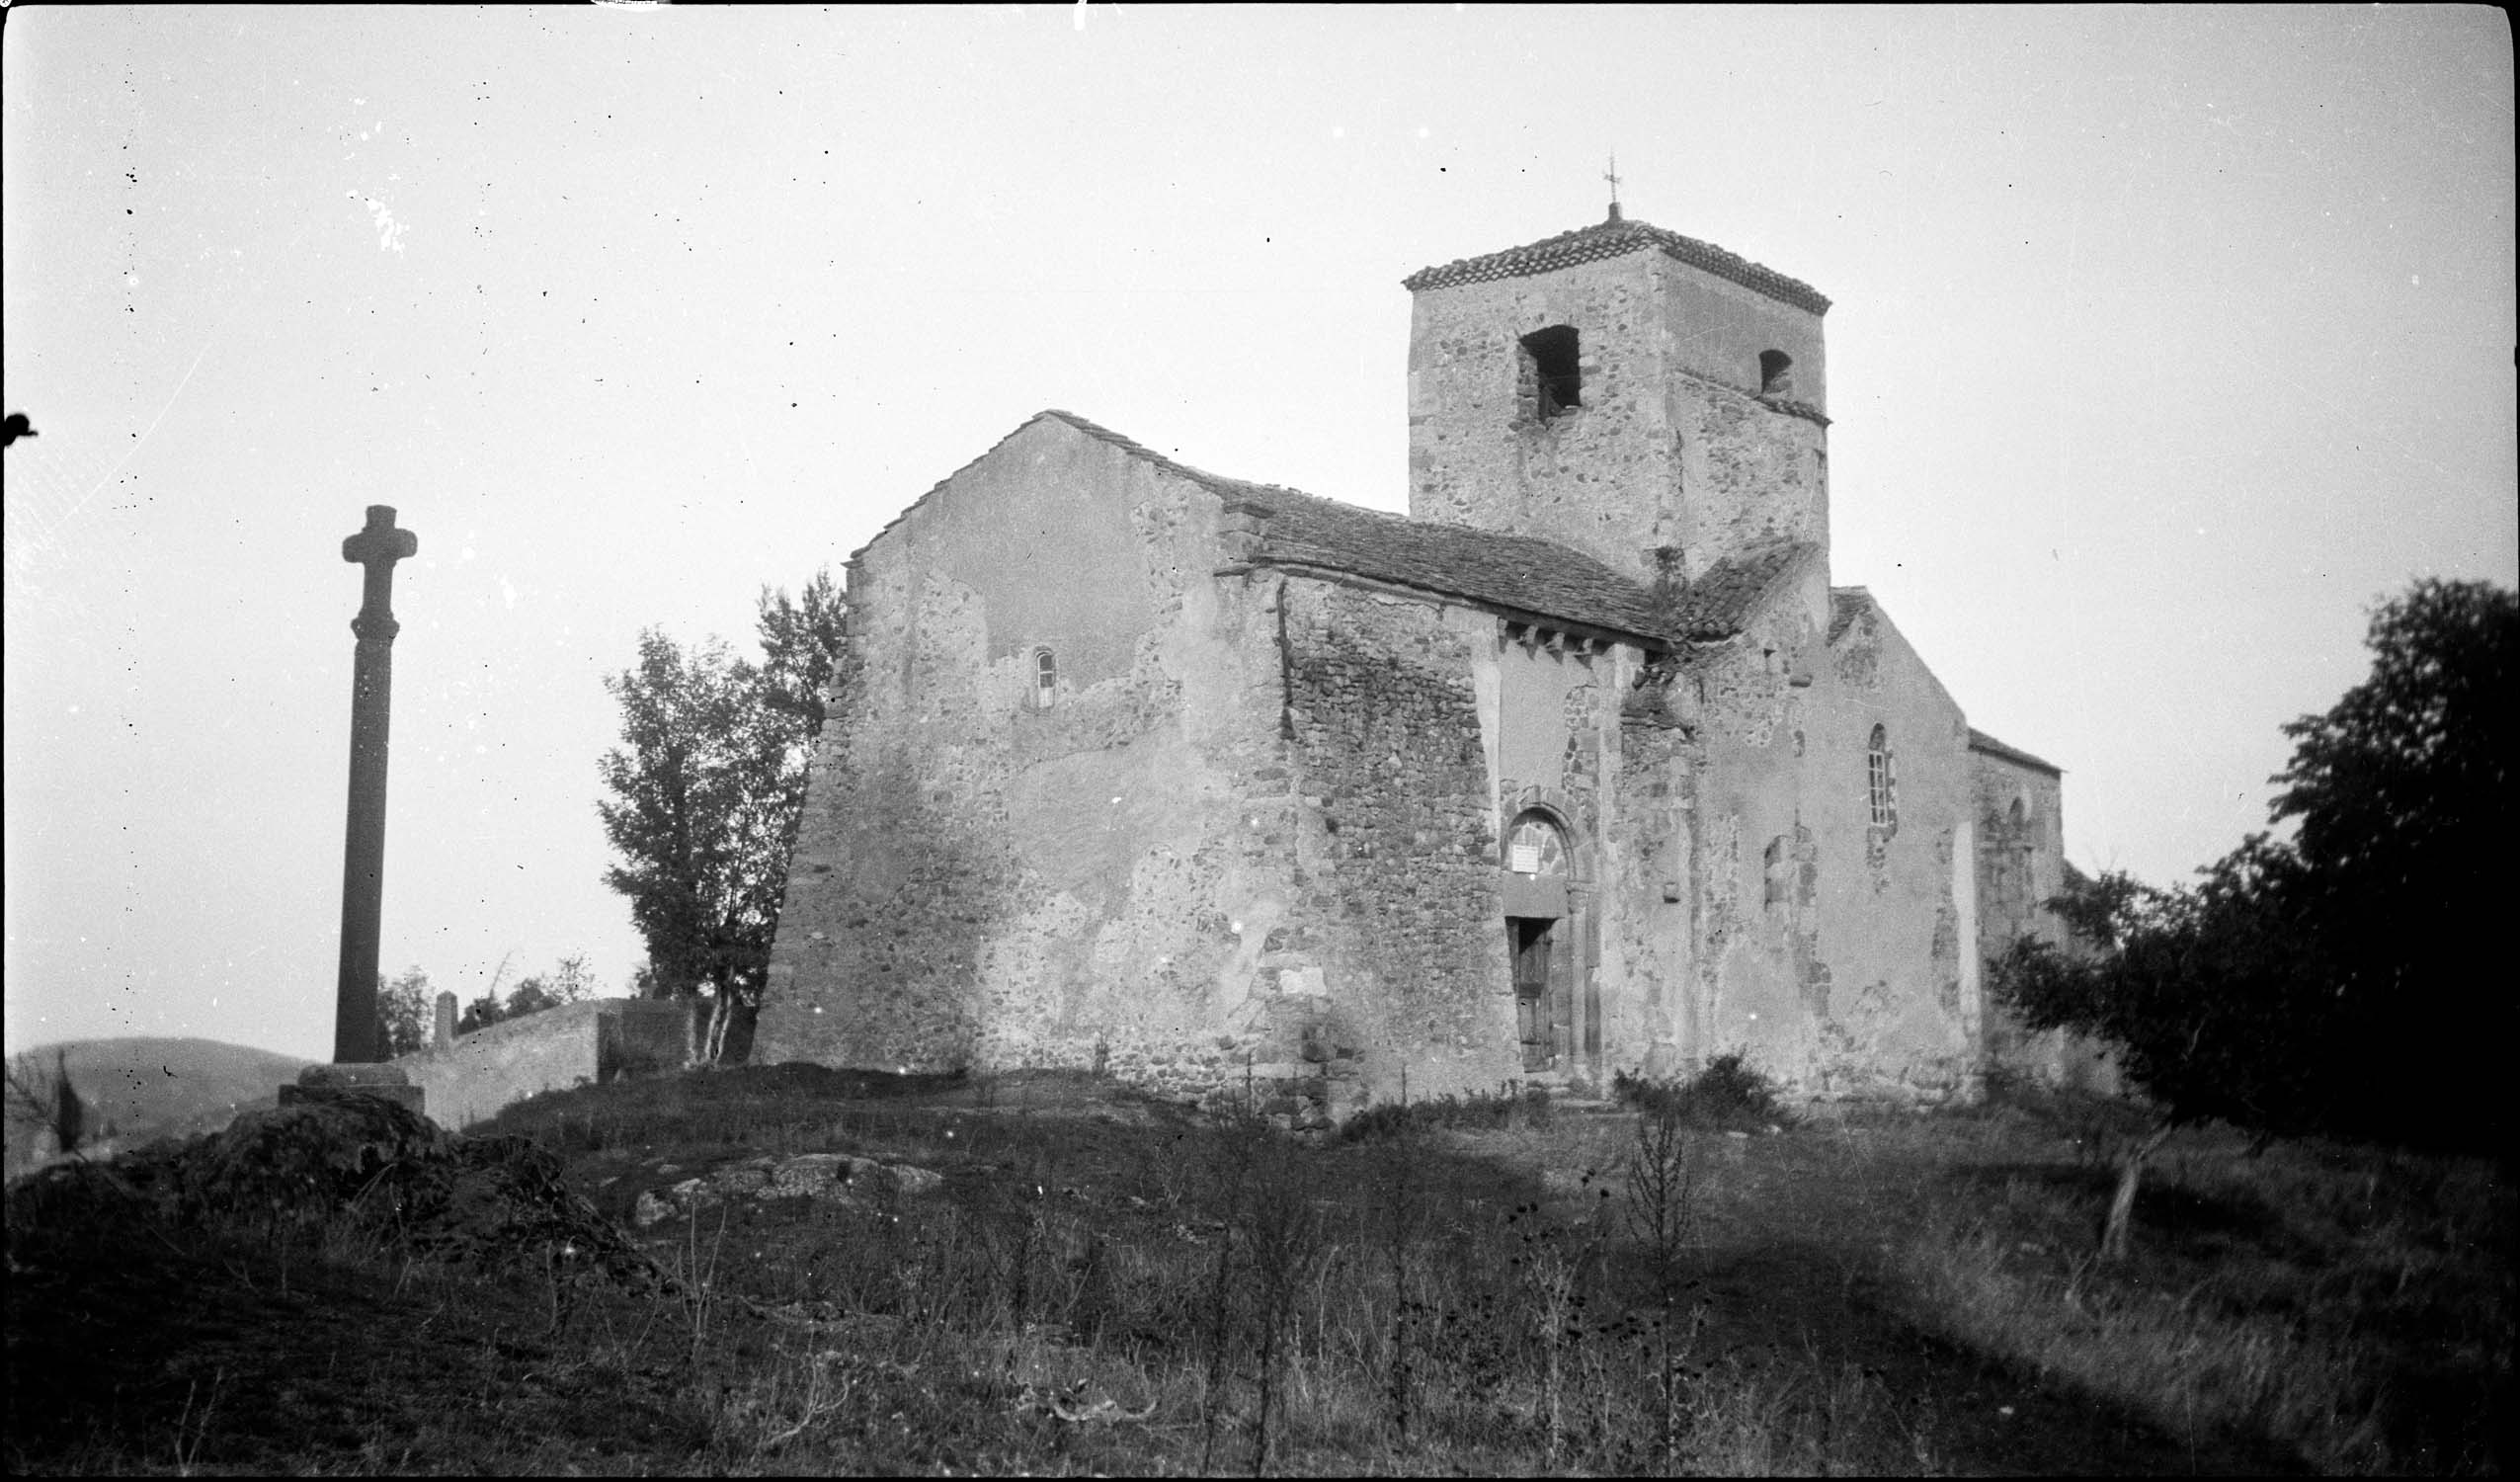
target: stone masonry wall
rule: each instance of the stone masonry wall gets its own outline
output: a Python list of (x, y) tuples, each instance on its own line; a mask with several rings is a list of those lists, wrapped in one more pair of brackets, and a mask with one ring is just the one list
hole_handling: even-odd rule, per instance
[(1981, 909), (1978, 948), (1985, 957), (1999, 955), (2015, 937), (2027, 935), (2062, 944), (2064, 927), (2043, 904), (2063, 888), (2061, 782), (2057, 777), (1990, 754), (1972, 751), (1973, 798), (1980, 844)]
[(1602, 841), (1602, 1005), (1605, 1069), (1668, 1078), (1680, 1075), (1703, 1058), (1707, 1037), (1693, 961), (1704, 936), (1698, 920), (1709, 896), (1698, 888), (1701, 848), (1697, 795), (1703, 749), (1696, 732), (1704, 725), (1695, 677), (1667, 658), (1647, 663), (1642, 655), (1623, 650), (1619, 671), (1615, 781), (1606, 790)]
[[(1971, 752), (1977, 824), (1980, 920), (1976, 949), (1987, 963), (2000, 956), (2016, 938), (2027, 936), (2065, 947), (2069, 940), (2063, 924), (2044, 904), (2064, 889), (2061, 778), (1990, 753)], [(2102, 1045), (2060, 1031), (2033, 1034), (1999, 1005), (1989, 1003), (1984, 1020), (1985, 1054), (1990, 1071), (2024, 1077), (2041, 1084), (2115, 1093), (2119, 1081)]]
[(1553, 952), (1553, 979), (1563, 960), (1570, 1003), (1555, 1005), (1570, 1039), (1558, 1072), (1597, 1084), (1617, 1070), (1675, 1064), (1668, 1052), (1656, 1059), (1656, 1045), (1674, 1046), (1678, 1032), (1672, 1017), (1683, 996), (1669, 991), (1686, 953), (1687, 898), (1678, 883), (1690, 872), (1685, 772), (1672, 772), (1668, 718), (1632, 712), (1641, 671), (1640, 650), (1623, 643), (1584, 650), (1521, 625), (1491, 622), (1493, 658), (1495, 700), (1485, 713), (1502, 828), (1533, 806), (1555, 815), (1569, 830), (1568, 914)]
[[(1676, 483), (1667, 494), (1672, 512), (1657, 526), (1655, 544), (1679, 546), (1685, 573), (1694, 578), (1721, 559), (1779, 537), (1829, 544), (1826, 366), (1821, 319), (1747, 288), (1655, 254), (1651, 260), (1667, 358), (1665, 422), (1675, 445)], [(1761, 395), (1759, 356), (1770, 349), (1791, 356), (1790, 386), (1778, 395)]]
[(1493, 633), (1493, 618), (1453, 625), (1430, 604), (1295, 579), (1285, 595), (1286, 715), (1301, 805), (1294, 882), (1304, 908), (1283, 945), (1312, 952), (1327, 976), (1337, 1058), (1360, 1060), (1365, 1097), (1396, 1100), (1405, 1065), (1410, 1097), (1494, 1088), (1520, 1073), (1496, 866), (1498, 843), (1471, 660), (1480, 632)]
[(693, 1010), (690, 1002), (608, 998), (569, 1004), (494, 1025), (393, 1061), (424, 1094), (424, 1112), (444, 1126), (457, 1131), (491, 1117), (507, 1107), (543, 1092), (679, 1069), (689, 1062)]

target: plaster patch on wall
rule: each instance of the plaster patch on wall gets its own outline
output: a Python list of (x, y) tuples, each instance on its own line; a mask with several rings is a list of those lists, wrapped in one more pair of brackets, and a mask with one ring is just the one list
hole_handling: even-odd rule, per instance
[[(1199, 770), (1177, 722), (1167, 719), (1145, 734), (1118, 745), (1069, 754), (1020, 769), (1006, 783), (1006, 812), (1022, 861), (1048, 889), (1105, 896), (1126, 890), (1135, 860), (1150, 848), (1167, 847), (1185, 854), (1195, 847), (1200, 827)], [(1123, 898), (1103, 898), (1103, 909), (1116, 912), (1126, 905)]]

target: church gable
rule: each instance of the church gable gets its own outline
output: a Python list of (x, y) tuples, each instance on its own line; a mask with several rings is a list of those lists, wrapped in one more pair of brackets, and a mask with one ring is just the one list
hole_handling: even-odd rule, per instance
[(1953, 746), (1965, 746), (1969, 735), (1959, 704), (1866, 588), (1831, 588), (1829, 595), (1828, 661), (1840, 685), (1852, 692), (1876, 696), (1898, 696), (1903, 705), (1935, 715), (1935, 724), (1949, 727)]
[(1131, 460), (1053, 412), (1036, 416), (922, 496), (851, 558), (853, 609), (907, 619), (928, 609), (966, 611), (989, 664), (1040, 669), (1040, 654), (1049, 655), (1048, 691), (1093, 684), (1129, 670), (1135, 643), (1154, 626), (1164, 602), (1180, 586), (1179, 554), (1152, 535), (1182, 513), (1185, 491), (1149, 477)]
[(1091, 1063), (1098, 1052), (1137, 1069), (1228, 1054), (1213, 1031), (1212, 1002), (1235, 955), (1222, 916), (1250, 835), (1240, 805), (1274, 743), (1278, 680), (1273, 618), (1217, 586), (1219, 497), (1204, 478), (1062, 414), (1043, 413), (936, 486), (851, 559), (853, 688), (818, 747), (761, 1027), (764, 1054), (847, 1064), (923, 1067)]
[[(1977, 936), (1977, 856), (1966, 721), (1959, 706), (1878, 604), (1866, 600), (1815, 666), (1810, 704), (1813, 764), (1829, 782), (1809, 792), (1819, 802), (1813, 813), (1842, 845), (1824, 947), (1840, 981), (1854, 990), (1830, 1077), (1853, 1088), (1882, 1083), (1887, 1067), (1906, 1066), (1896, 1079), (1965, 1089), (1978, 1072), (1983, 1015)], [(1838, 605), (1833, 592), (1827, 608), (1834, 630)]]
[(1976, 1069), (1979, 1017), (1965, 723), (1957, 707), (1879, 609), (1826, 588), (1821, 564), (1778, 552), (1750, 564), (1734, 585), (1737, 635), (1688, 644), (1688, 676), (1704, 690), (1697, 748), (1700, 934), (1695, 968), (1700, 1042), (1742, 1047), (1779, 1079), (1820, 1095), (1946, 1096), (1965, 1089)]

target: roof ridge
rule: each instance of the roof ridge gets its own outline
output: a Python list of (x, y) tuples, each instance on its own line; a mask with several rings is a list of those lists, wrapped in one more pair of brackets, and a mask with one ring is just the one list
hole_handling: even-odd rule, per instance
[(1213, 473), (1179, 461), (1124, 435), (1073, 412), (1051, 407), (1036, 414), (1023, 425), (1049, 418), (1060, 420), (1075, 429), (1164, 469), (1222, 494), (1252, 488), (1282, 488)]
[(931, 498), (942, 491), (964, 473), (984, 461), (1027, 429), (1045, 417), (1055, 416), (1081, 422), (1069, 414), (1046, 410), (1027, 417), (982, 451), (937, 480), (908, 503), (863, 542), (850, 553), (849, 562), (854, 563), (878, 540), (898, 527)]
[(1060, 408), (1045, 408), (1028, 416), (980, 453), (924, 490), (851, 554), (853, 561), (932, 497), (1031, 427), (1046, 420), (1054, 420), (1159, 467), (1226, 496), (1253, 487), (1270, 487), (1208, 472), (1176, 460), (1116, 431), (1078, 414)]

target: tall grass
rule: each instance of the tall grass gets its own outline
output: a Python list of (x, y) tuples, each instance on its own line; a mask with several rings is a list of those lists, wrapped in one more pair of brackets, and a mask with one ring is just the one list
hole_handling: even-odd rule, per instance
[(2241, 1433), (2280, 1441), (2321, 1472), (2432, 1472), (2499, 1469), (2491, 1418), (2509, 1399), (2513, 1303), (2511, 1192), (2484, 1164), (2300, 1143), (2255, 1156), (2235, 1133), (2193, 1132), (2139, 1204), (2136, 1258), (2123, 1268), (2096, 1261), (2090, 1219), (2105, 1173), (2089, 1167), (1982, 1180), (1978, 1199), (1950, 1203), (1897, 1248), (1894, 1269), (1908, 1284), (1910, 1310), (1931, 1329), (2146, 1414), (2167, 1434), (2191, 1441)]
[[(808, 1262), (784, 1273), (796, 1289), (772, 1307), (897, 1317), (894, 1327), (852, 1329), (854, 1363), (888, 1348), (905, 1371), (951, 1365), (984, 1408), (1027, 1428), (1023, 1464), (1163, 1466), (1243, 1472), (1452, 1463), (1478, 1469), (1876, 1468), (1912, 1452), (1885, 1395), (1850, 1408), (1841, 1375), (1700, 1363), (1686, 1298), (1687, 1185), (1670, 1123), (1638, 1127), (1633, 1160), (1594, 1131), (1520, 1128), (1514, 1136), (1551, 1138), (1556, 1159), (1599, 1164), (1564, 1195), (1405, 1125), (1354, 1149), (1313, 1149), (1251, 1118), (1229, 1117), (1197, 1127), (1173, 1149), (1197, 1177), (1072, 1195), (1035, 1161), (1069, 1134), (1056, 1121), (1008, 1119), (983, 1146), (990, 1174), (950, 1202), (894, 1209), (889, 1218), (821, 1220), (787, 1247)], [(863, 1452), (812, 1449), (850, 1431), (846, 1408), (884, 1386), (844, 1387), (845, 1370), (806, 1350), (762, 1372), (719, 1429), (786, 1464), (864, 1462)], [(1612, 1258), (1633, 1228), (1666, 1232), (1648, 1273)], [(1671, 1176), (1640, 1194), (1621, 1168), (1661, 1167)], [(906, 1351), (913, 1330), (931, 1334), (926, 1353)], [(832, 1272), (853, 1274), (838, 1301)]]
[[(193, 1466), (733, 1470), (1880, 1472), (2005, 1469), (2007, 1442), (1953, 1399), (2007, 1365), (2141, 1412), (2210, 1464), (2217, 1431), (2276, 1437), (2324, 1469), (2479, 1468), (2508, 1360), (2508, 1280), (2474, 1253), (2508, 1241), (2507, 1191), (2491, 1178), (2426, 1164), (2276, 1154), (2247, 1166), (2172, 1151), (2139, 1217), (2145, 1256), (2120, 1274), (2083, 1263), (2105, 1176), (2049, 1123), (2012, 1112), (1793, 1127), (1733, 1068), (1721, 1092), (1646, 1086), (1625, 1114), (1550, 1114), (1520, 1095), (1385, 1119), (1359, 1138), (1310, 1146), (1254, 1119), (1154, 1110), (1047, 1081), (852, 1085), (719, 1071), (640, 1097), (607, 1086), (520, 1111), (502, 1124), (572, 1156), (571, 1179), (619, 1218), (641, 1193), (756, 1151), (839, 1151), (935, 1169), (941, 1191), (698, 1204), (644, 1237), (667, 1279), (636, 1290), (587, 1283), (564, 1305), (527, 1266), (488, 1283), (366, 1234), (253, 1256), (255, 1280), (291, 1269), (296, 1302), (347, 1279), (410, 1332), (463, 1337), (436, 1360), (466, 1397), (376, 1433), (371, 1460), (255, 1439), (233, 1348), (143, 1424), (145, 1445), (13, 1450), (12, 1470)], [(2402, 1403), (2412, 1336), (2427, 1327), (2489, 1357), (2435, 1376), (2483, 1386), (2447, 1408)], [(653, 1414), (635, 1454), (568, 1441), (566, 1395)], [(142, 1232), (122, 1221), (111, 1240), (218, 1243), (218, 1230)], [(56, 1256), (25, 1242), (13, 1203), (10, 1254), (36, 1268)], [(1920, 1331), (1959, 1356), (1920, 1369)]]

